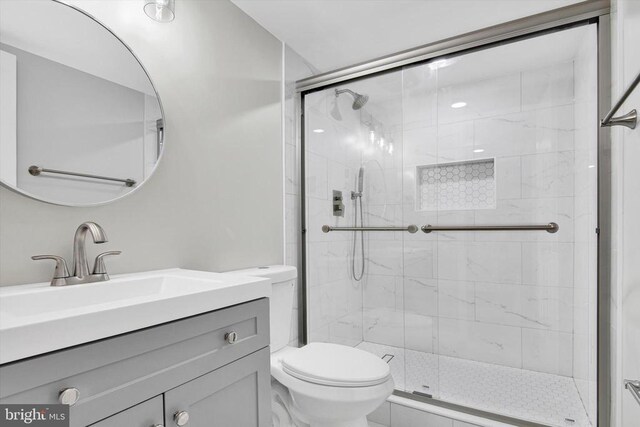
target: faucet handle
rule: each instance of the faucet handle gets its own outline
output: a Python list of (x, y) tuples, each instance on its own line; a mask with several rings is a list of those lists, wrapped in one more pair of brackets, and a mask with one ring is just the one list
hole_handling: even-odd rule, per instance
[(32, 256), (32, 260), (56, 260), (56, 265), (53, 278), (51, 283), (53, 287), (62, 284), (63, 281), (59, 279), (66, 279), (70, 276), (65, 259), (59, 256), (55, 255), (38, 255)]
[(100, 274), (107, 275), (106, 267), (104, 263), (104, 256), (119, 255), (123, 252), (119, 251), (108, 251), (98, 255), (95, 259), (93, 270), (93, 275)]

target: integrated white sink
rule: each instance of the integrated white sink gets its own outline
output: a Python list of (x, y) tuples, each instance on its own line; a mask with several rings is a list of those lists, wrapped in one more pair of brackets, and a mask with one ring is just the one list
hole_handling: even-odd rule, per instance
[(0, 364), (116, 335), (264, 297), (269, 297), (271, 293), (270, 279), (242, 276), (226, 273), (214, 273), (177, 269), (114, 276), (110, 281), (61, 287), (52, 287), (45, 283), (0, 288)]

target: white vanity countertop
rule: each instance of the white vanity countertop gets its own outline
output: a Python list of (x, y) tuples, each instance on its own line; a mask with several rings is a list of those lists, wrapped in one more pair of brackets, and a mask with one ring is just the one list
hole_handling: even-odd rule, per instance
[(140, 273), (114, 275), (109, 281), (60, 287), (52, 287), (47, 283), (12, 286), (0, 288), (0, 365), (9, 362), (117, 335), (265, 297), (271, 297), (271, 280), (228, 273), (216, 273), (177, 269), (170, 269)]

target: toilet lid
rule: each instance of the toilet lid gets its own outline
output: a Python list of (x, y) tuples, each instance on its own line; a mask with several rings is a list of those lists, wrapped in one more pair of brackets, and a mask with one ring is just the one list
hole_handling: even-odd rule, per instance
[(376, 385), (384, 382), (390, 377), (390, 370), (388, 364), (378, 357), (368, 352), (347, 346), (328, 343), (311, 343), (284, 357), (281, 362), (283, 370), (290, 375), (302, 380), (323, 385), (347, 387), (359, 387)]

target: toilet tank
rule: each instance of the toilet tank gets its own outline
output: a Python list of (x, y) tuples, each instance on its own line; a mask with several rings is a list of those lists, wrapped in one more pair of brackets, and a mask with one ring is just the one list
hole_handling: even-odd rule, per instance
[(232, 271), (227, 273), (239, 274), (247, 276), (262, 277), (272, 279), (272, 294), (270, 300), (270, 342), (271, 352), (274, 352), (286, 346), (289, 342), (293, 312), (294, 292), (297, 274), (296, 268), (291, 266), (277, 265), (268, 266)]

